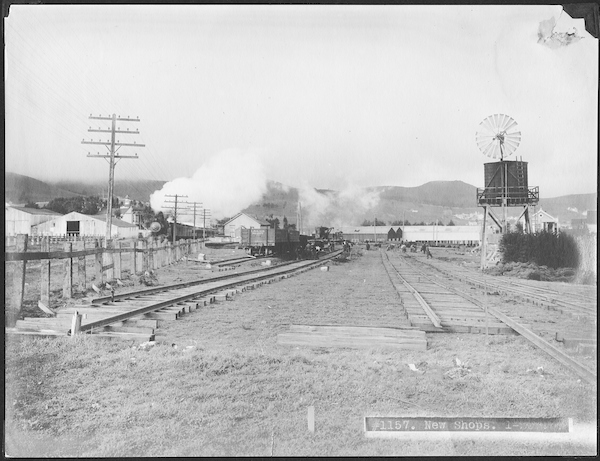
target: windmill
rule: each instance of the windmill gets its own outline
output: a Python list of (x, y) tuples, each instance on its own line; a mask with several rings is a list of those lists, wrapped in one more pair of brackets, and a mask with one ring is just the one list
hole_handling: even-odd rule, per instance
[[(487, 117), (480, 123), (476, 132), (476, 142), (478, 147), (483, 154), (499, 161), (484, 164), (485, 176), (485, 187), (477, 190), (477, 197), (478, 205), (484, 207), (482, 245), (485, 245), (486, 231), (486, 221), (488, 214), (503, 234), (508, 231), (507, 218), (507, 207), (524, 206), (523, 212), (519, 217), (517, 221), (525, 217), (526, 231), (531, 232), (529, 217), (529, 206), (539, 203), (539, 187), (528, 188), (527, 163), (520, 160), (510, 161), (505, 159), (516, 151), (521, 141), (521, 133), (518, 128), (517, 122), (510, 116), (503, 114), (495, 114)], [(502, 220), (498, 219), (492, 212), (491, 207), (502, 207)], [(482, 267), (485, 267), (485, 253), (482, 247)]]
[(480, 124), (476, 134), (476, 141), (478, 146), (484, 155), (497, 159), (503, 160), (505, 156), (509, 156), (515, 152), (519, 145), (521, 140), (521, 132), (517, 130), (517, 123), (509, 116), (502, 114), (497, 114), (486, 117)]

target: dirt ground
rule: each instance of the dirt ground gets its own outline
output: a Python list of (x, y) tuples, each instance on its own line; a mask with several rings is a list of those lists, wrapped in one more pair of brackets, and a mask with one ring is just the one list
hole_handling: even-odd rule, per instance
[[(322, 324), (388, 326), (406, 326), (396, 293), (383, 269), (379, 251), (364, 252), (363, 256), (346, 263), (331, 263), (329, 271), (314, 270), (237, 295), (230, 301), (211, 304), (171, 322), (161, 322), (158, 342), (148, 350), (93, 338), (16, 341), (7, 344), (6, 385), (7, 438), (13, 455), (30, 456), (485, 456), (590, 456), (596, 454), (597, 387), (580, 382), (573, 374), (518, 335), (427, 334), (427, 351), (414, 351), (380, 348), (376, 343), (370, 349), (316, 348), (278, 345), (277, 334), (288, 331), (290, 324)], [(381, 440), (364, 437), (364, 416), (573, 417), (576, 433), (566, 442), (521, 440), (487, 441), (477, 437), (456, 441), (449, 436), (439, 440)], [(196, 278), (205, 272), (189, 260), (158, 271), (157, 278), (165, 284)], [(307, 431), (307, 407), (315, 407), (315, 433)]]

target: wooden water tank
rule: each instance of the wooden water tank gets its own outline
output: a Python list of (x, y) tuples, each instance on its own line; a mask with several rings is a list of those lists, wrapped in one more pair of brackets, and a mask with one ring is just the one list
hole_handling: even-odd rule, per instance
[(526, 203), (528, 198), (528, 185), (527, 162), (519, 161), (508, 161), (501, 161), (484, 164), (485, 182), (485, 189), (482, 197), (487, 203), (500, 205), (503, 197), (506, 192), (508, 205), (516, 205)]

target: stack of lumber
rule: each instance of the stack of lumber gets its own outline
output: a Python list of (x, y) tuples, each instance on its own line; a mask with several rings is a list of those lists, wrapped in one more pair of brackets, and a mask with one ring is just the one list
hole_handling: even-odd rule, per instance
[(408, 328), (404, 329), (397, 328), (358, 326), (328, 325), (290, 325), (290, 332), (278, 334), (277, 339), (278, 344), (287, 345), (317, 347), (369, 348), (393, 348), (415, 350), (427, 350), (425, 332), (415, 329)]

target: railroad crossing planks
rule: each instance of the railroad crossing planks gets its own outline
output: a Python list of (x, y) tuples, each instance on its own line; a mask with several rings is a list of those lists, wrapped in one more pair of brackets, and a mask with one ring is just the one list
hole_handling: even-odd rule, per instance
[(392, 348), (414, 350), (427, 350), (427, 344), (425, 333), (419, 330), (413, 329), (386, 328), (380, 327), (345, 326), (329, 325), (290, 325), (290, 332), (277, 334), (277, 344), (288, 345), (298, 345), (312, 347), (372, 348)]

